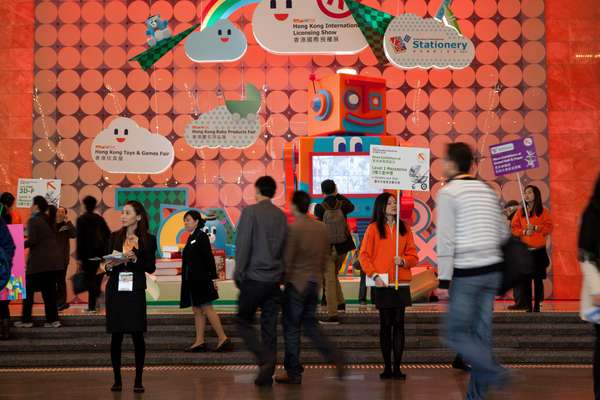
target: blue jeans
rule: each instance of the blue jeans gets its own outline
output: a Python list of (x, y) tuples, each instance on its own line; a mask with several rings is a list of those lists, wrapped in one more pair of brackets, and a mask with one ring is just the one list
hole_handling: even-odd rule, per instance
[(502, 275), (499, 271), (471, 277), (455, 277), (452, 282), (450, 290), (450, 301), (446, 326), (446, 335), (450, 347), (462, 356), (472, 367), (471, 376), (467, 393), (467, 400), (482, 400), (491, 386), (500, 385), (507, 375), (506, 370), (495, 361), (492, 351), (492, 325), (493, 305), (496, 294), (501, 282)]
[(309, 283), (303, 294), (297, 291), (294, 286), (288, 283), (285, 289), (283, 307), (283, 323), (285, 342), (285, 351), (284, 366), (286, 371), (290, 377), (296, 377), (302, 374), (303, 368), (300, 362), (301, 330), (302, 326), (304, 329), (304, 333), (313, 343), (318, 350), (328, 363), (335, 363), (339, 362), (339, 357), (333, 345), (322, 332), (317, 323), (315, 315), (317, 307), (318, 295), (316, 283)]

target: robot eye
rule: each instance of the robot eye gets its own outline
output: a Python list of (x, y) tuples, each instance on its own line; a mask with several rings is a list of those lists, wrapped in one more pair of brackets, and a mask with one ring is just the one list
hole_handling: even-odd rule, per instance
[(383, 99), (381, 94), (377, 93), (371, 93), (369, 95), (370, 109), (373, 110), (382, 110), (383, 106)]
[(218, 31), (218, 35), (221, 36), (222, 36), (222, 31), (220, 28)]
[(343, 153), (347, 152), (347, 147), (346, 143), (345, 138), (341, 137), (335, 137), (333, 141), (333, 151)]
[(360, 104), (360, 98), (359, 94), (354, 91), (350, 90), (348, 91), (347, 91), (344, 98), (344, 102), (346, 106), (347, 107), (352, 110), (353, 110), (357, 109)]

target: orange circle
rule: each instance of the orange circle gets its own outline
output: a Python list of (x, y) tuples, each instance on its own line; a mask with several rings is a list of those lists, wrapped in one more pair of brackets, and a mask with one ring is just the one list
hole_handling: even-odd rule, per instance
[(79, 122), (76, 117), (70, 116), (63, 116), (58, 120), (57, 125), (57, 130), (59, 135), (64, 138), (72, 138), (78, 134), (79, 130)]
[(196, 182), (200, 184), (207, 184), (214, 183), (218, 182), (219, 178), (219, 161), (208, 160), (206, 161), (200, 161), (196, 163)]
[(535, 18), (524, 20), (522, 28), (523, 36), (528, 40), (536, 41), (542, 39), (544, 35), (545, 31), (545, 26), (542, 20)]
[(143, 92), (132, 92), (127, 99), (127, 107), (129, 111), (133, 114), (143, 114), (148, 110), (149, 106), (149, 100), (147, 95)]
[(85, 160), (88, 161), (92, 161), (91, 151), (91, 147), (93, 139), (89, 138), (88, 138), (81, 142), (79, 148), (80, 152), (80, 156)]
[(402, 134), (405, 130), (406, 126), (406, 121), (402, 114), (398, 112), (388, 112), (386, 118), (387, 126), (387, 130), (389, 134), (394, 135), (398, 135)]
[(81, 11), (79, 5), (75, 2), (64, 2), (59, 6), (58, 13), (60, 20), (64, 23), (73, 23), (78, 21), (81, 15)]
[(517, 20), (513, 19), (505, 19), (500, 22), (499, 27), (499, 33), (500, 37), (506, 41), (514, 41), (518, 39), (521, 35), (521, 24)]
[(482, 157), (490, 157), (490, 150), (489, 152), (490, 147), (499, 144), (499, 139), (494, 135), (484, 135), (479, 138), (477, 145), (477, 149), (479, 153)]
[(242, 177), (242, 167), (239, 161), (233, 160), (229, 160), (224, 162), (220, 165), (219, 174), (222, 179), (227, 183), (235, 183), (240, 184)]
[[(127, 14), (130, 20), (134, 22), (144, 22), (150, 15), (150, 9), (147, 2), (143, 1), (134, 1), (129, 3), (128, 7)], [(121, 12), (118, 14), (123, 15), (123, 13)], [(121, 3), (119, 2), (113, 2), (116, 3)]]
[(109, 47), (104, 53), (104, 62), (108, 67), (113, 69), (120, 68), (126, 64), (127, 60), (127, 55), (124, 49), (117, 47)]
[(248, 147), (243, 150), (243, 152), (246, 158), (253, 160), (259, 159), (265, 156), (266, 147), (265, 142), (264, 140), (260, 139), (258, 139), (255, 143)]
[(332, 65), (335, 60), (335, 56), (331, 55), (317, 55), (313, 57), (313, 62), (317, 65), (323, 67), (329, 66)]
[(465, 134), (470, 134), (474, 132), (478, 123), (474, 114), (470, 112), (457, 112), (454, 117), (454, 128), (458, 133)]
[(289, 84), (288, 73), (287, 69), (281, 68), (270, 68), (267, 72), (266, 79), (266, 83), (270, 90), (283, 90), (287, 88)]
[(95, 93), (87, 93), (80, 99), (81, 106), (81, 110), (85, 113), (89, 115), (96, 115), (102, 110), (103, 106), (103, 100), (99, 94)]
[(252, 205), (256, 203), (256, 190), (254, 186), (255, 185), (247, 185), (243, 190), (243, 199), (247, 206), (248, 205)]
[(506, 65), (500, 70), (499, 77), (501, 82), (504, 86), (511, 87), (515, 87), (519, 85), (522, 81), (522, 70), (518, 66), (514, 65)]
[(432, 131), (436, 134), (443, 135), (447, 135), (451, 131), (453, 126), (453, 122), (452, 118), (450, 114), (445, 112), (435, 112), (431, 117), (430, 122), (430, 126)]
[(219, 149), (215, 148), (211, 149), (212, 148), (204, 148), (202, 149), (198, 149), (197, 148), (196, 153), (201, 159), (206, 160), (211, 160), (216, 158), (219, 154)]
[[(132, 118), (131, 119), (137, 123), (137, 125), (141, 127), (149, 130), (150, 128), (149, 122), (147, 118), (143, 115), (134, 115), (130, 117)], [(110, 122), (105, 121), (105, 125), (111, 124), (110, 123)]]
[(476, 97), (472, 89), (460, 88), (455, 91), (453, 97), (453, 103), (455, 107), (459, 110), (463, 111), (467, 111), (473, 109), (476, 103)]
[(288, 108), (289, 104), (289, 100), (285, 92), (281, 91), (272, 91), (267, 95), (266, 102), (267, 106), (271, 112), (278, 113), (282, 113)]
[(381, 77), (381, 72), (378, 67), (372, 66), (368, 66), (364, 68), (360, 71), (360, 75), (363, 76), (379, 78)]
[(127, 179), (135, 186), (136, 185), (143, 185), (148, 179), (148, 174), (126, 174)]
[(78, 111), (79, 107), (79, 98), (75, 94), (71, 93), (64, 93), (57, 99), (57, 107), (59, 111), (64, 115), (71, 115)]
[(493, 64), (498, 58), (498, 49), (494, 43), (490, 42), (481, 42), (476, 48), (476, 57), (479, 62), (483, 64)]
[(164, 92), (155, 92), (150, 99), (150, 104), (151, 108), (155, 113), (159, 113), (163, 114), (167, 113), (171, 111), (173, 106), (172, 100), (172, 96), (168, 93)]
[(452, 72), (448, 69), (442, 69), (444, 70), (437, 69), (433, 69), (429, 71), (429, 80), (431, 84), (437, 88), (445, 88), (449, 86), (452, 81)]
[(524, 15), (531, 18), (538, 17), (543, 14), (544, 8), (544, 0), (522, 0), (521, 8)]
[(152, 133), (159, 134), (163, 136), (167, 136), (170, 135), (173, 129), (173, 124), (171, 118), (163, 114), (154, 115), (149, 123), (149, 129)]
[(146, 25), (142, 23), (136, 24), (130, 24), (127, 31), (127, 38), (130, 44), (136, 46), (145, 46), (147, 41), (146, 30), (147, 29)]
[(241, 149), (233, 148), (226, 149), (222, 148), (219, 151), (221, 156), (226, 159), (229, 160), (234, 160), (239, 159), (242, 153)]
[(111, 46), (117, 46), (121, 45), (126, 41), (128, 33), (126, 29), (123, 25), (119, 24), (110, 24), (105, 27), (104, 34), (104, 41)]
[(383, 77), (385, 78), (386, 82), (388, 88), (397, 88), (401, 87), (405, 80), (405, 75), (404, 71), (392, 66), (393, 67), (388, 67), (384, 70)]
[(53, 164), (45, 162), (39, 162), (33, 166), (32, 171), (32, 178), (52, 179), (56, 178), (55, 177), (55, 168)]
[(35, 32), (35, 40), (38, 45), (43, 46), (53, 46), (58, 38), (58, 34), (55, 27), (52, 25), (47, 24), (43, 24), (38, 26)]
[(38, 115), (43, 115), (47, 116), (53, 114), (56, 109), (56, 99), (53, 94), (47, 93), (43, 93), (34, 97), (34, 109)]
[(290, 106), (294, 112), (307, 112), (308, 100), (308, 93), (304, 90), (297, 90), (292, 93), (290, 97)]
[(105, 5), (105, 17), (109, 22), (114, 23), (121, 23), (126, 18), (127, 12), (127, 8), (124, 2), (118, 1), (112, 1)]
[(53, 48), (47, 47), (40, 47), (35, 53), (35, 64), (41, 69), (51, 69), (56, 65), (57, 59), (57, 55)]
[(81, 11), (81, 16), (86, 23), (95, 23), (99, 22), (102, 18), (104, 14), (104, 10), (102, 6), (99, 2), (93, 1), (87, 1), (83, 3)]
[(93, 162), (86, 162), (81, 166), (80, 171), (80, 180), (86, 184), (95, 184), (101, 179), (102, 175), (102, 170)]
[[(282, 160), (274, 160), (269, 162), (266, 168), (266, 174), (274, 178), (276, 182), (280, 183), (284, 181), (285, 177), (284, 170), (284, 164)], [(278, 184), (278, 190), (283, 186)]]
[(158, 69), (153, 71), (149, 78), (151, 86), (156, 90), (161, 91), (165, 91), (172, 87), (173, 79), (172, 75), (169, 70)]
[[(174, 173), (173, 172), (173, 168), (169, 167), (167, 169), (162, 172), (155, 174), (150, 174), (150, 178), (154, 183), (167, 186), (169, 181), (173, 177)], [(175, 185), (176, 184), (180, 183), (177, 181), (175, 181)]]
[(312, 86), (312, 82), (309, 81), (309, 77), (311, 73), (310, 69), (306, 68), (298, 67), (291, 70), (289, 78), (290, 84), (292, 88), (302, 90), (306, 90), (309, 86)]
[(140, 69), (132, 69), (127, 76), (127, 85), (131, 90), (140, 92), (138, 91), (146, 90), (150, 82), (150, 78), (147, 72)]
[[(426, 91), (419, 89), (414, 89), (409, 91), (406, 97), (406, 104), (408, 108), (414, 111), (423, 111), (428, 107), (429, 103), (429, 97)], [(405, 101), (402, 95), (401, 100), (402, 104)], [(401, 105), (404, 106), (404, 104)]]
[[(444, 135), (437, 135), (431, 139), (430, 147), (432, 154), (436, 157), (442, 158), (445, 156), (446, 150), (448, 144), (452, 143), (452, 139), (448, 136)], [(443, 160), (438, 160), (441, 161)], [(440, 178), (435, 178), (438, 179)]]
[(39, 2), (35, 10), (35, 16), (37, 21), (41, 23), (52, 23), (56, 20), (58, 13), (56, 5), (50, 2)]
[(506, 88), (501, 92), (500, 97), (500, 102), (505, 109), (510, 110), (515, 110), (520, 109), (523, 103), (523, 96), (520, 90), (515, 88)]
[(471, 17), (473, 13), (474, 9), (474, 5), (472, 0), (454, 0), (452, 3), (452, 10), (456, 17), (464, 19)]
[[(431, 176), (435, 179), (439, 181), (444, 179), (445, 175), (444, 174), (444, 161), (441, 159), (436, 159), (431, 163), (430, 172)], [(437, 136), (436, 138), (444, 138), (448, 140), (450, 142), (452, 142), (449, 138), (441, 136)], [(445, 145), (442, 149), (442, 154), (444, 154), (445, 150), (446, 150)], [(432, 140), (432, 150), (434, 146)]]
[(80, 77), (78, 73), (73, 70), (68, 69), (60, 72), (58, 76), (58, 86), (62, 91), (67, 92), (73, 92), (79, 87), (80, 83)]
[(266, 149), (267, 154), (273, 159), (283, 159), (284, 146), (288, 143), (284, 138), (280, 137), (273, 137), (268, 141)]
[(190, 115), (180, 115), (175, 118), (173, 124), (173, 128), (175, 132), (178, 136), (183, 137), (185, 134), (185, 130), (186, 128), (193, 119)]
[(100, 118), (94, 115), (88, 115), (82, 119), (80, 123), (80, 127), (81, 133), (85, 136), (90, 138), (94, 137), (103, 129), (102, 122)]
[(243, 176), (246, 181), (253, 184), (258, 178), (264, 176), (266, 170), (265, 166), (262, 161), (256, 160), (251, 160), (244, 164), (243, 169)]
[(102, 51), (97, 47), (87, 47), (82, 51), (81, 58), (81, 62), (83, 66), (89, 69), (97, 69), (103, 62), (103, 55)]
[(506, 64), (515, 64), (521, 60), (522, 54), (522, 49), (520, 45), (516, 42), (504, 42), (499, 49), (499, 56), (502, 61)]
[(55, 73), (51, 71), (47, 70), (40, 70), (35, 74), (34, 84), (35, 88), (41, 92), (51, 92), (56, 87), (57, 83), (57, 78)]
[(308, 127), (308, 117), (306, 113), (298, 113), (293, 115), (290, 119), (290, 129), (293, 134), (297, 136), (306, 136), (308, 132), (307, 133)]
[(445, 89), (434, 89), (431, 93), (430, 97), (430, 101), (431, 107), (435, 110), (440, 111), (444, 111), (449, 109), (452, 104), (452, 95), (449, 90)]
[(104, 101), (104, 108), (107, 113), (114, 115), (119, 115), (125, 110), (126, 100), (123, 94), (119, 93), (110, 93), (105, 96)]
[(103, 77), (100, 71), (94, 70), (86, 70), (81, 77), (81, 84), (83, 89), (89, 92), (96, 92), (100, 90), (103, 86)]
[(531, 134), (530, 136), (535, 139), (534, 140), (536, 149), (538, 156), (542, 156), (546, 154), (548, 150), (548, 140), (545, 135), (541, 134)]
[(180, 68), (191, 68), (194, 66), (194, 62), (189, 58), (185, 52), (185, 48), (183, 46), (179, 46), (174, 48), (173, 53), (175, 66), (179, 67)]
[(541, 111), (531, 111), (526, 114), (525, 119), (525, 127), (527, 131), (534, 133), (541, 133), (546, 129), (547, 125), (547, 118), (545, 113)]
[(423, 135), (415, 135), (417, 136), (413, 136), (405, 143), (410, 147), (418, 147), (429, 148), (429, 141), (427, 137)]
[(78, 202), (78, 192), (76, 188), (70, 185), (61, 185), (61, 197), (60, 199), (61, 205), (67, 208), (71, 208), (75, 206)]
[(315, 70), (314, 73), (316, 77), (317, 81), (325, 78), (330, 76), (336, 72), (333, 69), (325, 67), (320, 67)]
[(486, 87), (493, 87), (497, 85), (499, 76), (497, 70), (494, 66), (490, 65), (483, 65), (478, 68), (476, 75), (477, 81), (481, 86)]
[[(104, 204), (108, 207), (113, 208), (115, 205), (115, 193), (117, 188), (118, 188), (117, 184), (113, 183), (109, 176), (110, 175), (122, 175), (121, 181), (124, 177), (124, 174), (110, 174), (106, 173), (104, 177), (105, 182), (109, 184), (104, 190), (102, 194), (102, 200)], [(105, 178), (109, 177), (109, 179)]]
[(79, 52), (76, 48), (70, 47), (63, 47), (58, 54), (58, 61), (61, 66), (66, 69), (72, 69), (76, 68), (79, 64), (81, 60), (81, 56)]
[(189, 183), (195, 180), (196, 169), (193, 163), (189, 161), (177, 161), (173, 167), (173, 176), (175, 180), (179, 183)]
[(191, 97), (189, 93), (185, 92), (176, 92), (173, 101), (173, 106), (175, 114), (189, 114), (197, 112), (196, 108), (195, 99)]
[(196, 8), (194, 4), (190, 1), (180, 1), (175, 4), (173, 12), (175, 17), (178, 21), (185, 22), (192, 21), (195, 17), (196, 12)]
[(220, 188), (220, 194), (219, 199), (220, 197), (221, 203), (225, 206), (236, 206), (240, 204), (242, 200), (242, 189), (236, 184), (227, 184)]
[(226, 68), (221, 71), (219, 79), (221, 83), (222, 88), (225, 90), (236, 90), (240, 88), (242, 81), (242, 75), (240, 70), (236, 68)]
[[(389, 111), (399, 111), (404, 107), (406, 103), (406, 99), (404, 93), (399, 90), (392, 89), (387, 91), (386, 100), (386, 106)], [(413, 92), (416, 90), (412, 90), (409, 94), (410, 96), (412, 92), (413, 99), (412, 97), (411, 100), (415, 101), (414, 97), (415, 95)], [(422, 105), (423, 101), (416, 100), (417, 106)]]
[(524, 123), (522, 115), (516, 111), (508, 111), (503, 113), (501, 117), (501, 126), (504, 132), (509, 133), (516, 133), (520, 132), (523, 128)]
[(81, 33), (78, 27), (72, 24), (65, 24), (61, 26), (61, 27), (58, 33), (58, 38), (60, 42), (63, 46), (74, 46), (79, 42), (81, 37)]
[(478, 169), (478, 174), (482, 180), (495, 180), (496, 178), (495, 174), (494, 173), (492, 163), (490, 158), (483, 158), (479, 160)]
[(519, 0), (500, 0), (498, 6), (498, 10), (501, 16), (507, 18), (513, 18), (517, 17), (520, 13), (521, 9), (520, 2)]
[(48, 161), (54, 158), (56, 151), (55, 146), (53, 142), (47, 139), (41, 139), (33, 143), (32, 154), (35, 159), (39, 161)]
[(477, 98), (477, 103), (478, 107), (484, 110), (494, 110), (498, 107), (499, 103), (499, 93), (495, 89), (489, 88), (484, 88), (478, 91)]
[(417, 69), (412, 69), (406, 72), (406, 83), (413, 88), (424, 88), (427, 84), (429, 79), (427, 70), (419, 69), (421, 68), (415, 68)]
[(475, 81), (475, 71), (470, 67), (466, 68), (452, 71), (453, 80), (456, 85), (460, 87), (471, 87)]
[(530, 41), (525, 44), (523, 48), (523, 57), (526, 62), (534, 64), (542, 62), (545, 57), (546, 53), (545, 46), (541, 42), (535, 41)]
[(266, 123), (266, 128), (269, 133), (274, 136), (282, 136), (288, 131), (289, 127), (289, 122), (287, 118), (282, 114), (271, 114), (268, 119)]
[(33, 122), (33, 131), (35, 135), (39, 138), (47, 138), (53, 135), (56, 131), (56, 124), (54, 119), (44, 115), (41, 116), (36, 118)]
[(339, 64), (346, 67), (350, 67), (355, 65), (358, 60), (358, 55), (354, 54), (355, 55), (336, 55), (336, 59)]
[(173, 85), (175, 90), (193, 90), (196, 85), (195, 81), (196, 77), (194, 70), (186, 68), (176, 69), (174, 73), (173, 79)]
[(83, 26), (81, 33), (81, 39), (83, 43), (87, 46), (99, 46), (102, 42), (104, 33), (102, 29), (99, 25), (95, 24), (88, 24)]
[(72, 139), (63, 139), (59, 141), (56, 147), (56, 154), (59, 159), (63, 161), (72, 161), (78, 156), (79, 152), (79, 147), (76, 141)]
[(171, 5), (168, 1), (162, 0), (152, 2), (150, 11), (151, 15), (155, 15), (160, 14), (161, 18), (167, 20), (167, 21), (171, 19), (173, 15), (173, 9)]
[(524, 98), (525, 105), (530, 109), (535, 110), (539, 110), (543, 108), (546, 104), (546, 93), (543, 89), (536, 87), (528, 88), (525, 93)]
[(544, 67), (538, 64), (529, 64), (523, 71), (523, 79), (526, 84), (533, 87), (542, 86), (546, 80), (546, 71)]
[(410, 13), (418, 15), (422, 17), (424, 17), (427, 13), (428, 9), (425, 0), (406, 0), (405, 5), (405, 13)]
[(475, 26), (475, 33), (478, 38), (483, 41), (490, 41), (494, 40), (498, 33), (498, 26), (494, 20), (488, 19), (482, 19), (477, 22)]
[[(212, 68), (200, 68), (197, 75), (196, 80), (196, 84), (200, 90), (213, 90), (218, 87), (219, 81), (219, 74), (216, 69)], [(185, 90), (189, 90), (189, 86), (193, 84), (193, 80), (187, 82), (188, 87), (184, 84)]]
[(219, 206), (219, 190), (216, 184), (200, 184), (196, 186), (196, 202), (197, 206), (201, 208), (208, 207), (212, 207)]
[(175, 141), (174, 145), (175, 156), (177, 160), (189, 160), (193, 157), (196, 152), (194, 148), (190, 147), (187, 143), (184, 138), (180, 138)]
[(413, 112), (407, 116), (406, 121), (406, 126), (410, 132), (416, 135), (421, 135), (427, 132), (429, 125), (429, 120), (428, 116), (424, 113), (420, 112)]
[(477, 0), (475, 3), (475, 11), (478, 16), (482, 18), (491, 18), (496, 14), (497, 10), (497, 5), (496, 0)]

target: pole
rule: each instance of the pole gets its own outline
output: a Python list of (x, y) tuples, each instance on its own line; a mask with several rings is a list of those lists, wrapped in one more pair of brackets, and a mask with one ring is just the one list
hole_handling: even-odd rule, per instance
[[(400, 190), (397, 190), (397, 194), (396, 198), (397, 202), (396, 225), (395, 230), (396, 237), (395, 248), (396, 257), (398, 257), (399, 253), (399, 240), (398, 233), (400, 218)], [(395, 264), (395, 288), (397, 291), (399, 287), (398, 283), (398, 280), (399, 268), (397, 264)]]
[(518, 171), (517, 175), (520, 192), (526, 219), (528, 228), (530, 225), (530, 221), (526, 202), (524, 197), (524, 193), (521, 180), (521, 173), (519, 172)]

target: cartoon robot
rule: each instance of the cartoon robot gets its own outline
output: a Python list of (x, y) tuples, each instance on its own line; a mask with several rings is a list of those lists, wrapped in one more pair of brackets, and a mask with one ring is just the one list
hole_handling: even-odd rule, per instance
[(158, 15), (152, 16), (145, 21), (147, 27), (146, 34), (148, 38), (147, 42), (150, 47), (154, 47), (160, 42), (164, 40), (172, 37), (172, 32), (168, 26), (168, 21), (161, 19), (159, 13)]

